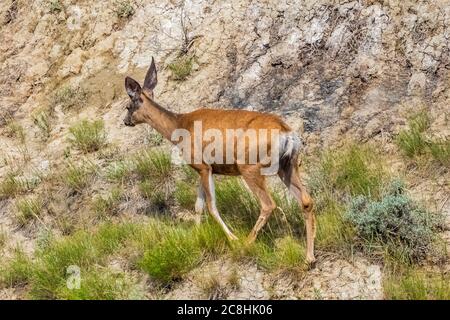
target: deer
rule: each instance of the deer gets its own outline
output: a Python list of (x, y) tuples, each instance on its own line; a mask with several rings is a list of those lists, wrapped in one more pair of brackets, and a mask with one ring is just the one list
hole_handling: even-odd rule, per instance
[[(267, 186), (266, 176), (271, 175), (277, 175), (302, 208), (305, 221), (306, 237), (306, 262), (311, 266), (315, 265), (314, 246), (314, 241), (316, 230), (315, 215), (313, 211), (313, 201), (300, 177), (298, 161), (301, 144), (300, 138), (278, 115), (248, 110), (200, 108), (188, 113), (175, 113), (157, 103), (154, 98), (154, 90), (158, 82), (155, 61), (153, 56), (142, 87), (139, 82), (128, 76), (125, 79), (125, 88), (130, 100), (126, 107), (127, 112), (123, 122), (125, 126), (131, 127), (145, 123), (152, 127), (173, 144), (175, 143), (172, 137), (174, 131), (181, 129), (193, 134), (195, 122), (201, 122), (203, 132), (208, 129), (213, 129), (223, 133), (228, 129), (247, 130), (277, 130), (279, 134), (278, 149), (279, 157), (271, 157), (269, 162), (278, 162), (277, 171), (263, 174), (262, 169), (269, 167), (274, 163), (263, 162), (261, 158), (251, 163), (239, 161), (226, 162), (220, 161), (213, 162), (204, 160), (187, 163), (199, 174), (199, 183), (194, 212), (201, 213), (206, 209), (213, 218), (220, 226), (230, 242), (238, 239), (223, 221), (216, 205), (215, 185), (213, 175), (241, 176), (249, 189), (256, 197), (260, 205), (260, 212), (257, 220), (246, 240), (247, 245), (253, 243), (256, 239), (258, 234), (268, 221), (272, 213), (277, 207)], [(239, 143), (243, 143), (245, 147), (245, 159), (249, 158), (248, 154), (251, 150), (245, 143), (250, 138), (245, 135), (233, 136), (232, 144), (233, 148)], [(274, 149), (274, 139), (264, 139), (264, 146), (268, 150)], [(202, 147), (207, 142), (201, 141)], [(192, 159), (193, 155), (189, 154), (188, 158)]]

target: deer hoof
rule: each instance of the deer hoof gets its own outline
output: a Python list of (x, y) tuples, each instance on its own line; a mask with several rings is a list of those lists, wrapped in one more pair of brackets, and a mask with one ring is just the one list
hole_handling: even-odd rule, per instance
[(307, 257), (306, 260), (308, 267), (308, 269), (314, 269), (316, 266), (316, 259), (313, 257)]

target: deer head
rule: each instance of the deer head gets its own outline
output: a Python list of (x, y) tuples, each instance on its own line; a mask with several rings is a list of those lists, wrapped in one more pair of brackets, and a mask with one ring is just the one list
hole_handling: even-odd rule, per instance
[(143, 94), (149, 98), (153, 99), (153, 90), (157, 83), (157, 75), (155, 63), (153, 56), (152, 58), (151, 64), (147, 72), (144, 82), (143, 87), (135, 80), (130, 77), (125, 77), (125, 87), (128, 94), (131, 100), (127, 107), (128, 111), (123, 123), (127, 126), (134, 126), (144, 122), (144, 99)]

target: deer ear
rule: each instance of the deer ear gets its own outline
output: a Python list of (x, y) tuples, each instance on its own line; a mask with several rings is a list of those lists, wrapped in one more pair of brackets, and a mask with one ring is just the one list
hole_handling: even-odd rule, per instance
[(141, 91), (142, 90), (140, 84), (136, 81), (130, 77), (126, 77), (125, 80), (125, 86), (127, 93), (131, 99), (141, 96), (140, 95)]
[(153, 56), (152, 59), (151, 64), (147, 72), (144, 83), (144, 89), (147, 89), (152, 91), (156, 86), (157, 84), (157, 72)]

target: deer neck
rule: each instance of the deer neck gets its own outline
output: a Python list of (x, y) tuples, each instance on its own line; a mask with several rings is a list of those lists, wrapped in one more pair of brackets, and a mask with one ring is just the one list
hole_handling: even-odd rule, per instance
[(158, 104), (154, 101), (146, 94), (144, 94), (145, 98), (145, 103), (146, 111), (144, 115), (145, 122), (152, 126), (155, 130), (162, 134), (166, 139), (171, 140), (172, 132), (178, 128), (178, 114), (172, 112), (166, 109)]

